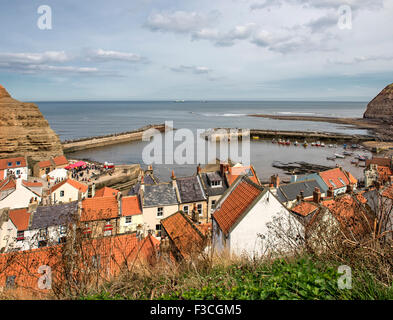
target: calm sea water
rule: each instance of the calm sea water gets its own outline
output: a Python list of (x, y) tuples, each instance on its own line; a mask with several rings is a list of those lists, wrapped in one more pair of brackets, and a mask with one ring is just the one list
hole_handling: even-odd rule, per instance
[[(275, 102), (227, 101), (199, 102), (193, 101), (181, 103), (159, 101), (121, 102), (37, 102), (41, 111), (62, 140), (109, 134), (133, 130), (149, 124), (157, 124), (172, 121), (175, 128), (203, 129), (221, 127), (260, 129), (292, 130), (333, 132), (353, 134), (367, 134), (367, 131), (346, 126), (320, 122), (275, 120), (251, 117), (246, 115), (256, 113), (286, 115), (300, 115), (342, 117), (361, 117), (366, 108), (367, 102)], [(272, 162), (276, 160), (285, 161), (304, 161), (334, 166), (334, 162), (326, 160), (326, 157), (341, 150), (315, 148), (283, 147), (260, 141), (254, 141), (251, 146), (251, 160), (261, 178), (265, 179), (279, 170), (271, 167)], [(143, 165), (142, 158), (142, 151), (146, 144), (145, 142), (134, 142), (75, 153), (70, 156), (78, 158), (85, 158), (103, 162), (108, 161), (116, 163), (139, 163)], [(193, 174), (195, 170), (195, 165), (155, 165), (157, 175), (163, 180), (168, 180), (171, 171), (174, 167), (178, 176)], [(337, 163), (344, 166), (350, 166), (355, 175), (361, 175), (361, 170), (357, 168), (352, 168), (348, 160), (338, 160)]]

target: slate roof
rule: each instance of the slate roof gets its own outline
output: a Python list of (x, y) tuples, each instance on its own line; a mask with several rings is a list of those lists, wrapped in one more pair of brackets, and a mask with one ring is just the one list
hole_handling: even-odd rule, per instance
[(180, 196), (180, 199), (181, 203), (188, 203), (193, 202), (202, 201), (206, 199), (206, 197), (201, 184), (198, 176), (190, 176), (192, 177), (187, 177), (177, 178), (176, 180)]
[(50, 206), (39, 206), (33, 214), (32, 218), (31, 227), (28, 229), (41, 229), (46, 228), (51, 226), (62, 225), (66, 224), (72, 221), (73, 215), (76, 215), (78, 210), (78, 201), (68, 203)]
[[(221, 195), (226, 191), (228, 187), (226, 182), (224, 178), (220, 176), (219, 171), (217, 172), (201, 173), (200, 176), (201, 182), (205, 192), (208, 196), (214, 196)], [(221, 182), (221, 187), (212, 187), (209, 181), (213, 180), (218, 181), (219, 178)]]
[(311, 197), (313, 196), (313, 192), (316, 188), (320, 188), (320, 186), (316, 180), (305, 180), (307, 181), (302, 181), (288, 184), (279, 186), (277, 190), (277, 196), (281, 203), (282, 202), (286, 202), (296, 200), (301, 191), (303, 191), (303, 194), (305, 198)]
[(128, 193), (129, 197), (130, 196), (138, 195), (140, 188), (141, 184), (139, 182), (137, 183), (131, 187), (130, 191)]
[(178, 200), (176, 194), (176, 192), (171, 183), (164, 183), (156, 185), (145, 185), (144, 196), (144, 202), (143, 207), (152, 207), (170, 205), (178, 205)]

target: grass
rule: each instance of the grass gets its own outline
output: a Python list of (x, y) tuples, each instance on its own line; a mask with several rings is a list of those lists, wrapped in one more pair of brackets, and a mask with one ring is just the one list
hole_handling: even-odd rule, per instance
[(363, 300), (376, 299), (393, 299), (393, 288), (385, 286), (377, 281), (371, 274), (364, 270), (352, 271), (352, 289), (339, 290), (337, 281), (340, 276), (337, 269), (338, 263), (327, 264), (316, 261), (309, 257), (288, 260), (278, 259), (272, 262), (260, 261), (244, 261), (223, 265), (217, 265), (210, 268), (185, 268), (170, 274), (158, 271), (147, 274), (134, 274), (122, 279), (116, 279), (112, 282), (107, 284), (99, 291), (79, 298), (84, 299), (98, 299), (102, 300), (115, 299), (201, 300), (313, 300), (337, 300), (359, 299)]

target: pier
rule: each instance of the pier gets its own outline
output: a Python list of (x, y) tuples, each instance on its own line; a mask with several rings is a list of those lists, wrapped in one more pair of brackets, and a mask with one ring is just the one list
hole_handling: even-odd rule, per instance
[(263, 130), (257, 129), (246, 130), (238, 129), (238, 133), (230, 131), (234, 129), (223, 128), (221, 129), (215, 129), (207, 132), (203, 135), (206, 140), (216, 141), (225, 140), (230, 140), (235, 138), (240, 140), (244, 137), (248, 136), (248, 132), (251, 139), (263, 139), (261, 140), (284, 139), (297, 140), (299, 143), (305, 140), (311, 142), (315, 140), (323, 142), (347, 142), (360, 143), (368, 141), (376, 141), (375, 137), (368, 135), (350, 135), (333, 133), (323, 132), (290, 131)]
[[(91, 137), (78, 139), (74, 140), (70, 140), (62, 142), (62, 145), (64, 153), (70, 153), (83, 150), (97, 148), (112, 145), (134, 141), (141, 141), (144, 133), (151, 129), (155, 129), (163, 133), (166, 129), (165, 124), (159, 124), (157, 125), (149, 125), (133, 131), (126, 132), (95, 137)], [(171, 130), (173, 128), (166, 128)]]

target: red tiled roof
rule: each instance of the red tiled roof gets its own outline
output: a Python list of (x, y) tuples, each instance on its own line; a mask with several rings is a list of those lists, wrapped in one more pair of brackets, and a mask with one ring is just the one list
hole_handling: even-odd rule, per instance
[(373, 221), (366, 211), (364, 207), (360, 204), (349, 194), (344, 195), (336, 198), (335, 199), (325, 200), (320, 203), (328, 209), (338, 221), (343, 229), (343, 231), (349, 235), (353, 234), (356, 235), (360, 235), (365, 234), (370, 231), (373, 225)]
[[(16, 168), (22, 167), (26, 167), (27, 165), (26, 159), (23, 157), (15, 157), (17, 158), (0, 159), (0, 170)], [(17, 165), (16, 162), (20, 162), (20, 165)], [(8, 166), (8, 163), (12, 163), (11, 166)]]
[(321, 172), (319, 174), (328, 187), (333, 187), (333, 189), (338, 189), (347, 186), (351, 183), (355, 184), (357, 181), (353, 176), (348, 173), (348, 178), (347, 176), (342, 169), (338, 168), (333, 169)]
[(366, 192), (364, 191), (361, 192), (356, 194), (356, 198), (363, 204), (366, 204), (368, 202), (366, 198), (365, 198), (363, 194)]
[(393, 186), (391, 186), (387, 187), (382, 193), (382, 196), (390, 199), (393, 199)]
[(51, 192), (53, 192), (57, 190), (58, 188), (67, 183), (69, 184), (83, 193), (87, 192), (88, 188), (88, 186), (77, 181), (71, 179), (67, 179), (55, 185), (51, 188)]
[(10, 210), (9, 215), (10, 218), (13, 223), (16, 227), (18, 231), (23, 231), (28, 229), (30, 216), (32, 214), (27, 211), (27, 207), (22, 209), (18, 209)]
[(378, 173), (378, 177), (381, 182), (384, 182), (388, 181), (389, 177), (393, 175), (392, 171), (391, 171), (390, 167), (380, 166), (378, 166), (377, 169)]
[(198, 228), (204, 236), (206, 236), (211, 232), (212, 228), (212, 223), (204, 223), (196, 226), (198, 227)]
[(40, 182), (31, 182), (24, 180), (22, 182), (24, 186), (29, 187), (43, 187), (43, 184)]
[(116, 196), (120, 191), (108, 187), (104, 187), (98, 190), (97, 190), (94, 197), (103, 197)]
[(161, 220), (162, 225), (172, 242), (176, 247), (179, 251), (181, 255), (185, 258), (189, 257), (192, 253), (196, 252), (200, 252), (204, 247), (205, 243), (205, 239), (201, 232), (196, 227), (190, 219), (181, 212), (178, 212), (166, 218)]
[(231, 186), (239, 176), (246, 174), (247, 171), (250, 170), (252, 175), (248, 176), (247, 177), (252, 181), (257, 184), (259, 184), (259, 182), (256, 176), (254, 168), (251, 166), (243, 166), (237, 167), (233, 166), (235, 167), (229, 167), (228, 169), (228, 173), (226, 174), (228, 185)]
[(42, 161), (38, 162), (38, 166), (41, 168), (44, 168), (52, 166), (52, 164), (50, 160), (44, 160), (46, 161)]
[(318, 206), (310, 202), (301, 202), (301, 203), (295, 206), (292, 210), (293, 212), (302, 216), (305, 217), (312, 213), (313, 212), (318, 209)]
[(116, 197), (100, 197), (96, 198), (89, 198), (82, 200), (82, 206), (81, 221), (85, 221), (106, 220), (114, 218), (119, 217), (118, 208), (118, 202)]
[(122, 216), (129, 216), (142, 214), (142, 212), (139, 201), (138, 196), (130, 196), (126, 197), (123, 197), (121, 201), (122, 203)]
[(65, 156), (58, 156), (53, 158), (53, 162), (54, 162), (56, 166), (67, 165), (68, 165), (68, 161)]
[(391, 163), (391, 162), (390, 158), (374, 157), (371, 159), (367, 159), (365, 164), (367, 168), (371, 164), (377, 164), (375, 165), (381, 166), (390, 167)]
[(1, 181), (0, 182), (0, 191), (8, 190), (17, 188), (16, 187), (16, 184), (14, 180), (15, 179), (12, 179), (8, 178)]
[[(82, 240), (81, 246), (81, 252), (83, 252), (83, 257), (76, 259), (77, 267), (81, 270), (88, 270), (91, 266), (93, 256), (100, 256), (101, 276), (103, 279), (118, 275), (126, 267), (130, 268), (137, 264), (152, 264), (156, 262), (157, 246), (157, 240), (150, 236), (140, 240), (135, 233), (107, 237), (99, 239)], [(15, 276), (15, 284), (26, 294), (31, 292), (35, 298), (40, 293), (47, 291), (38, 289), (38, 283), (37, 279), (43, 274), (38, 271), (40, 266), (45, 265), (50, 266), (52, 273), (52, 282), (58, 284), (64, 280), (64, 258), (62, 249), (64, 245), (60, 244), (43, 248), (0, 254), (0, 283), (5, 284), (8, 276)]]
[(230, 193), (221, 205), (219, 209), (214, 212), (213, 217), (220, 227), (222, 231), (226, 234), (230, 231), (232, 227), (243, 214), (249, 207), (250, 207), (251, 203), (264, 191), (259, 188), (245, 179), (243, 178), (239, 183), (233, 190), (229, 191)]

